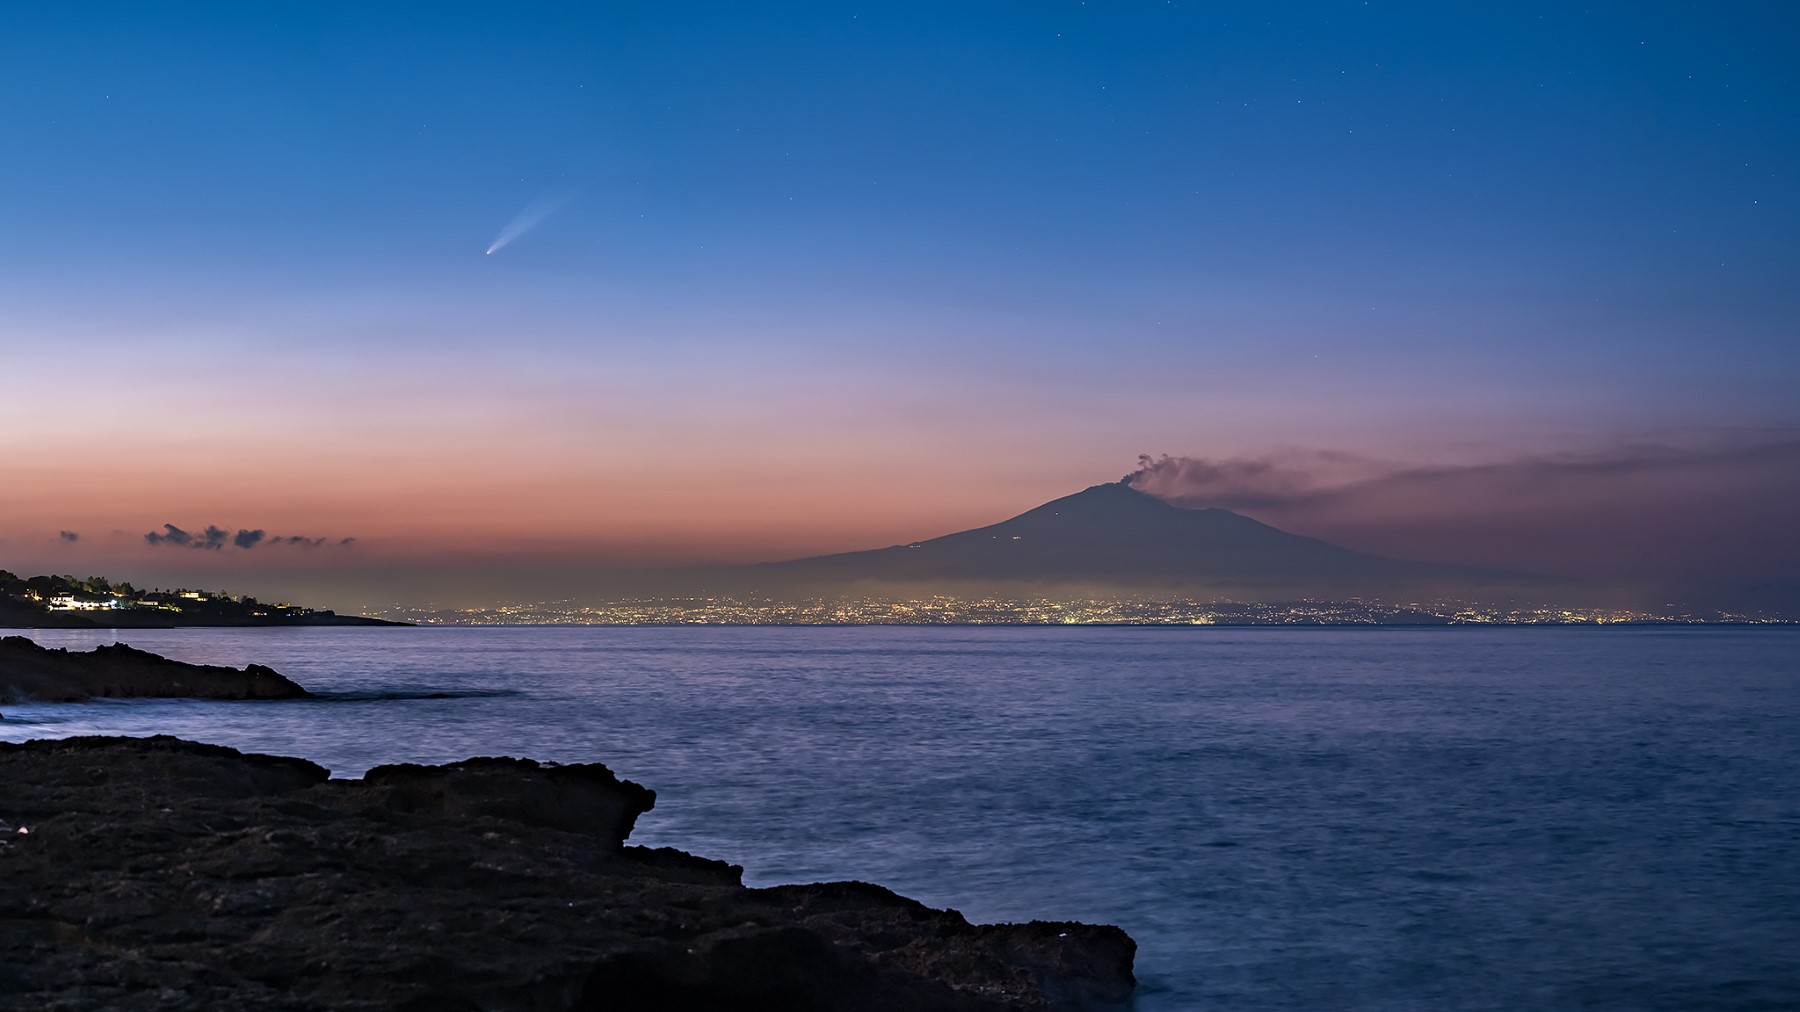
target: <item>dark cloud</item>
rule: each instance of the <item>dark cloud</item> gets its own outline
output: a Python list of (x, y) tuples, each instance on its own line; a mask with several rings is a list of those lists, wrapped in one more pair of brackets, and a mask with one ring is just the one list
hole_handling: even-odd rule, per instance
[(80, 540), (80, 533), (67, 530), (60, 530), (59, 535), (60, 539), (65, 542), (75, 542)]
[(163, 533), (151, 532), (144, 535), (145, 542), (151, 545), (169, 545), (204, 550), (219, 550), (223, 548), (228, 537), (228, 532), (214, 525), (209, 525), (198, 533), (188, 531), (174, 525), (165, 523)]
[(1472, 563), (1595, 579), (1679, 582), (1735, 582), (1781, 577), (1800, 565), (1800, 539), (1790, 515), (1800, 496), (1800, 439), (1787, 438), (1696, 446), (1638, 443), (1589, 452), (1531, 456), (1474, 465), (1402, 466), (1345, 454), (1296, 451), (1253, 458), (1144, 457), (1129, 480), (1134, 487), (1182, 506), (1231, 508), (1288, 530), (1379, 553), (1436, 561)]
[(194, 536), (175, 525), (164, 523), (164, 533), (150, 532), (145, 534), (144, 538), (147, 544), (154, 546), (163, 545), (188, 546), (194, 541)]
[[(357, 540), (351, 537), (337, 539), (302, 536), (268, 536), (263, 529), (238, 529), (235, 534), (214, 525), (208, 525), (198, 534), (165, 522), (163, 531), (146, 533), (143, 540), (151, 546), (169, 546), (218, 551), (230, 546), (247, 552), (261, 545), (275, 546), (280, 545), (310, 548), (326, 546), (349, 547)], [(69, 532), (64, 532), (65, 539), (74, 540)]]

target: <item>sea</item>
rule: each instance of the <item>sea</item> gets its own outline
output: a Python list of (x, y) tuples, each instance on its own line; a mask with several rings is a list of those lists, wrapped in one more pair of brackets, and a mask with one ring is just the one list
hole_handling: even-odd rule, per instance
[(1136, 1010), (1800, 1010), (1800, 629), (1732, 627), (1391, 628), (875, 627), (437, 627), (387, 629), (28, 631), (41, 644), (79, 648), (118, 641), (192, 662), (272, 665), (322, 697), (278, 702), (115, 701), (1, 706), (0, 738), (167, 734), (317, 761), (344, 777), (390, 761), (437, 762), (494, 754), (603, 764), (658, 793), (631, 840), (741, 863), (750, 885), (857, 878), (982, 921), (1073, 920), (1119, 924), (1138, 941)]

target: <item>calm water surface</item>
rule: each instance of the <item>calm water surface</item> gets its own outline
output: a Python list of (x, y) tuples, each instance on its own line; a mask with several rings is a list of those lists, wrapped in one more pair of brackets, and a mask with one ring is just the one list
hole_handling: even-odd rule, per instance
[[(442, 762), (484, 753), (603, 763), (659, 792), (633, 839), (742, 863), (752, 884), (847, 878), (871, 880), (978, 920), (1071, 919), (1121, 924), (1140, 942), (1138, 1009), (1542, 1009), (1800, 1009), (1800, 631), (1773, 629), (1533, 629), (1341, 630), (844, 628), (436, 628), (127, 631), (118, 639), (188, 661), (269, 664), (331, 699), (256, 703), (133, 701), (6, 706), (0, 740), (88, 733), (169, 734), (313, 759), (346, 776), (391, 761)], [(115, 634), (35, 631), (40, 643), (85, 648)], [(456, 698), (402, 698), (447, 689)]]

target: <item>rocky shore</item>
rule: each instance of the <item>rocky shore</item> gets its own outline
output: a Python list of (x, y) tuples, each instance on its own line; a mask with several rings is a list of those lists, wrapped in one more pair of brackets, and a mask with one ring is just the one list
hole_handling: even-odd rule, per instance
[(851, 882), (746, 889), (738, 867), (676, 851), (627, 846), (624, 840), (655, 794), (596, 765), (542, 765), (528, 760), (483, 758), (438, 767), (384, 766), (357, 780), (333, 779), (317, 764), (160, 737), (37, 740), (0, 749), (0, 1006), (41, 1009), (471, 1010), (1034, 1010), (1080, 1008), (1122, 1001), (1131, 993), (1134, 942), (1119, 928), (1069, 923), (972, 925), (954, 911), (931, 909), (877, 886)]
[(253, 664), (242, 669), (184, 663), (122, 644), (105, 645), (83, 652), (43, 647), (26, 637), (0, 637), (0, 704), (21, 701), (66, 702), (98, 697), (144, 697), (226, 699), (279, 699), (307, 697), (306, 689), (267, 667)]

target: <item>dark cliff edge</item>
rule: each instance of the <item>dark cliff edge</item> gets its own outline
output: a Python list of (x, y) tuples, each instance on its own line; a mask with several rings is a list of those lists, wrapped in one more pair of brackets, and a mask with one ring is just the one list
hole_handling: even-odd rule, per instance
[(674, 851), (625, 845), (634, 820), (654, 805), (654, 793), (596, 764), (556, 766), (519, 759), (478, 758), (440, 767), (380, 766), (359, 780), (334, 779), (313, 763), (160, 737), (41, 740), (0, 747), (0, 1002), (34, 1008), (528, 1010), (1041, 1010), (1086, 1008), (1125, 1001), (1133, 988), (1134, 941), (1117, 927), (1064, 923), (973, 925), (953, 910), (934, 910), (877, 886), (854, 882), (745, 888), (739, 867)]
[(98, 697), (137, 697), (235, 699), (281, 699), (306, 697), (307, 690), (266, 666), (252, 664), (242, 669), (180, 662), (122, 644), (103, 645), (85, 653), (42, 646), (23, 636), (0, 637), (0, 704), (21, 701), (66, 702)]

